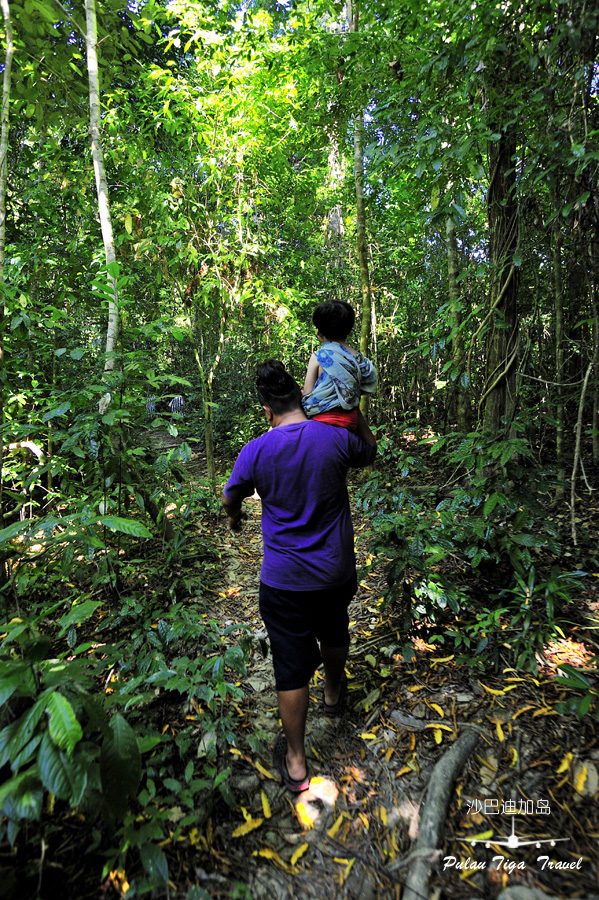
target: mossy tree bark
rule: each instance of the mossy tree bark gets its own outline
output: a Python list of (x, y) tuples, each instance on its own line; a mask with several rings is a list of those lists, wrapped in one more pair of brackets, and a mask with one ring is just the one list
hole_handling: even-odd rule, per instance
[[(6, 45), (4, 67), (1, 118), (0, 151), (0, 288), (4, 287), (6, 228), (7, 163), (9, 142), (9, 106), (11, 87), (11, 72), (14, 53), (14, 45), (10, 9), (8, 0), (1, 0), (1, 5), (4, 24)], [(3, 427), (5, 419), (4, 336), (5, 322), (5, 296), (3, 290), (0, 296), (0, 527), (4, 526), (4, 499), (2, 487), (3, 481), (3, 465), (2, 461), (4, 450)]]
[(484, 409), (483, 422), (486, 432), (497, 433), (512, 420), (516, 407), (516, 364), (518, 352), (518, 267), (515, 262), (519, 236), (519, 219), (516, 195), (516, 173), (513, 159), (516, 152), (516, 138), (509, 125), (502, 131), (500, 126), (494, 131), (498, 137), (489, 141), (490, 182), (487, 203), (489, 230), (489, 255), (492, 271), (489, 320), (490, 328), (487, 341), (486, 380), (480, 406)]

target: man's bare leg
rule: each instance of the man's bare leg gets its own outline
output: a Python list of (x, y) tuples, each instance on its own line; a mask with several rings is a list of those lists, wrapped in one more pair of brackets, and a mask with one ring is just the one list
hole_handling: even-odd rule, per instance
[(290, 777), (296, 780), (302, 780), (306, 777), (307, 771), (304, 742), (309, 696), (308, 685), (302, 688), (294, 690), (277, 692), (279, 713), (287, 742), (287, 753), (286, 764)]
[(321, 644), (320, 650), (324, 665), (325, 675), (325, 701), (328, 706), (335, 706), (339, 699), (341, 688), (341, 684), (349, 649), (349, 645), (338, 648), (327, 648)]

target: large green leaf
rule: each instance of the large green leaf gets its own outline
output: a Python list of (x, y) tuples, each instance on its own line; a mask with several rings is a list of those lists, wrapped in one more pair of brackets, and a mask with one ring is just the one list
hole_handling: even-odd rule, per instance
[(70, 703), (61, 693), (57, 692), (51, 694), (48, 699), (47, 706), (50, 713), (49, 733), (55, 744), (61, 749), (65, 750), (70, 758), (75, 746), (82, 737), (82, 730)]
[(41, 781), (46, 789), (60, 798), (68, 800), (74, 808), (80, 803), (87, 786), (87, 772), (81, 764), (68, 759), (65, 754), (54, 745), (48, 733), (45, 733), (38, 754), (37, 761)]
[(151, 538), (152, 536), (146, 526), (135, 520), (114, 516), (104, 516), (99, 519), (99, 523), (112, 530), (119, 531), (134, 537)]
[(29, 670), (27, 664), (19, 660), (8, 662), (4, 662), (0, 663), (0, 706), (6, 702), (15, 691), (23, 686), (27, 687), (27, 680), (25, 677)]
[(64, 415), (70, 408), (70, 402), (66, 401), (61, 404), (57, 407), (49, 411), (43, 415), (42, 419), (43, 423), (48, 421), (55, 417)]
[(141, 859), (145, 869), (152, 881), (162, 884), (168, 884), (168, 864), (166, 856), (161, 848), (155, 844), (148, 843), (141, 846), (140, 851)]
[(61, 637), (74, 625), (79, 625), (89, 619), (94, 613), (97, 608), (102, 605), (101, 601), (97, 601), (89, 599), (79, 603), (75, 603), (72, 607), (69, 612), (64, 615), (60, 620), (61, 629), (59, 637)]
[(31, 521), (27, 520), (25, 521), (19, 521), (14, 523), (7, 527), (0, 530), (0, 544), (11, 540), (18, 535), (30, 529), (32, 525)]
[(30, 741), (43, 714), (49, 695), (44, 691), (33, 706), (22, 715), (19, 719), (5, 727), (0, 733), (0, 768), (8, 762), (11, 762)]
[(7, 781), (0, 789), (0, 810), (11, 819), (38, 819), (40, 815), (43, 796), (43, 790), (37, 774), (37, 767), (33, 766), (24, 772), (20, 773)]
[(135, 734), (124, 718), (117, 713), (111, 724), (111, 737), (105, 739), (102, 748), (100, 760), (100, 772), (103, 795), (109, 807), (117, 817), (121, 817), (126, 811), (129, 799), (135, 795), (141, 776), (141, 755)]

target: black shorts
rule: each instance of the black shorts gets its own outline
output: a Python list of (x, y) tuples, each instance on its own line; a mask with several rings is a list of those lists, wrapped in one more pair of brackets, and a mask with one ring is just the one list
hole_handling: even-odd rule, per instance
[(260, 583), (260, 612), (268, 633), (273, 661), (276, 689), (280, 691), (293, 690), (304, 687), (308, 684), (314, 672), (322, 662), (318, 642), (326, 647), (341, 648), (350, 644), (348, 607), (357, 590), (356, 572), (342, 585), (323, 590), (305, 591), (282, 590)]

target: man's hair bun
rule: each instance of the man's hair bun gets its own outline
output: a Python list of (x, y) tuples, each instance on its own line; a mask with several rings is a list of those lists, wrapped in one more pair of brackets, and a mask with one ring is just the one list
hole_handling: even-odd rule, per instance
[(301, 407), (301, 391), (296, 381), (286, 370), (282, 362), (274, 359), (270, 359), (257, 365), (257, 378), (256, 382), (259, 400), (264, 405), (270, 406), (276, 414)]

